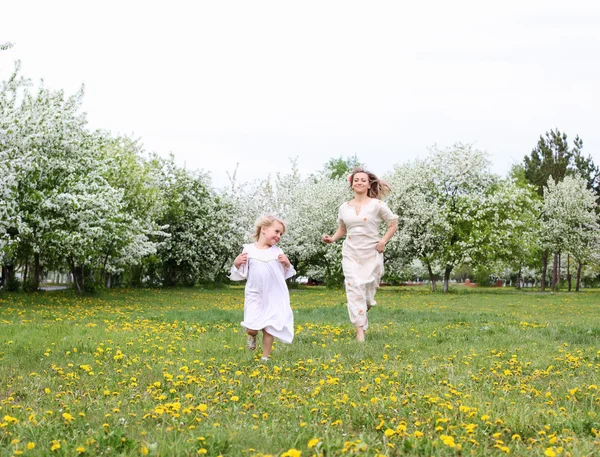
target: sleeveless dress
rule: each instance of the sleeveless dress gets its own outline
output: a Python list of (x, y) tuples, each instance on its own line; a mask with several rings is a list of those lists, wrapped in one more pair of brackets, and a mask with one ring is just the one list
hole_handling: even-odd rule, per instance
[(383, 254), (376, 251), (376, 245), (380, 239), (379, 230), (381, 222), (389, 223), (398, 219), (385, 202), (377, 199), (372, 199), (362, 206), (357, 215), (355, 207), (345, 203), (340, 206), (338, 214), (338, 224), (346, 230), (346, 237), (343, 243), (342, 252), (342, 265), (345, 281), (348, 311), (351, 322), (356, 326), (361, 326), (366, 330), (368, 326), (367, 310), (376, 304), (374, 297), (384, 271), (383, 262)]

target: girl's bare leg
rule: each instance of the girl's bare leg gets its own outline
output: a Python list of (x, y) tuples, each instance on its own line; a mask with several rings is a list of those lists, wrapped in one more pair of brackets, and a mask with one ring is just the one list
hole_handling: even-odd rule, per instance
[(256, 335), (258, 334), (258, 330), (246, 329), (246, 333), (248, 334), (248, 340), (247, 344), (249, 348), (249, 349), (254, 350), (256, 347)]
[(263, 357), (268, 357), (271, 353), (274, 340), (274, 336), (263, 330), (263, 336), (262, 345), (263, 353)]

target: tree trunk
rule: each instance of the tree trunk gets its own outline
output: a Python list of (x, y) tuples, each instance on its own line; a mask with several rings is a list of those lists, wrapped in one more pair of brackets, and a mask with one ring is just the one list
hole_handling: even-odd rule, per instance
[(107, 289), (110, 289), (112, 285), (112, 273), (108, 273), (107, 275), (106, 286)]
[(3, 272), (4, 286), (5, 290), (13, 291), (17, 291), (18, 287), (15, 286), (16, 277), (16, 273), (14, 264), (11, 264), (3, 266)]
[(23, 280), (23, 285), (27, 282), (29, 266), (29, 257), (27, 257), (26, 260), (24, 269)]
[(521, 289), (521, 266), (518, 271), (517, 277), (516, 280), (516, 289), (519, 290)]
[(567, 259), (567, 278), (568, 288), (568, 292), (571, 292), (572, 286), (571, 276), (570, 271), (570, 254), (568, 254)]
[(546, 287), (547, 266), (548, 264), (548, 251), (543, 251), (542, 256), (542, 265), (541, 286), (541, 292), (544, 292)]
[(557, 274), (556, 291), (559, 291), (561, 282), (561, 261), (562, 255), (560, 251), (557, 256), (558, 263), (557, 268)]
[(40, 259), (40, 254), (35, 252), (34, 257), (34, 269), (33, 273), (34, 283), (32, 289), (31, 287), (31, 291), (35, 291), (38, 290), (40, 283), (41, 272)]
[(551, 285), (551, 290), (555, 291), (558, 290), (557, 283), (558, 264), (559, 262), (557, 253), (554, 253), (553, 258), (552, 276)]
[(445, 268), (444, 273), (443, 292), (448, 292), (449, 286), (449, 279), (453, 266), (449, 265), (448, 264)]
[(219, 276), (220, 272), (222, 272), (229, 259), (229, 256), (225, 257), (224, 257), (222, 264), (220, 266), (214, 274), (213, 276), (213, 280), (216, 282), (218, 280), (220, 280)]
[(427, 263), (428, 272), (432, 287), (432, 291), (435, 292), (436, 290), (436, 281), (435, 276), (429, 263)]
[(579, 261), (578, 264), (576, 276), (576, 286), (575, 291), (578, 292), (579, 292), (580, 288), (581, 278), (581, 273), (582, 267), (583, 265), (581, 261)]
[(76, 290), (79, 294), (83, 294), (85, 289), (84, 288), (83, 279), (84, 278), (79, 276), (78, 269), (75, 265), (73, 261), (71, 261), (71, 272), (73, 280)]
[(72, 266), (71, 269), (71, 273), (76, 290), (79, 293), (81, 293), (81, 287), (80, 287), (77, 275), (76, 270), (74, 266)]

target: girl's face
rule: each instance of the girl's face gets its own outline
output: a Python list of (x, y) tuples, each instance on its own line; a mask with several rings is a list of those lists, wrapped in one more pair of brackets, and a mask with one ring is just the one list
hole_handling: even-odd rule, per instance
[(356, 193), (366, 193), (370, 187), (368, 175), (365, 173), (360, 172), (353, 175), (352, 186), (352, 190)]
[(283, 236), (284, 228), (280, 222), (275, 221), (274, 223), (267, 227), (261, 227), (261, 237), (264, 241), (264, 242), (270, 246), (276, 245), (280, 241), (282, 234)]

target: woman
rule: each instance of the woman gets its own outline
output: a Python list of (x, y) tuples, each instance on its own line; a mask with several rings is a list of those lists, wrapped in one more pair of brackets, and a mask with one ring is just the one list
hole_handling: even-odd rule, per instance
[[(348, 311), (351, 322), (356, 326), (357, 340), (362, 342), (365, 338), (365, 331), (368, 327), (367, 311), (376, 304), (374, 299), (383, 271), (383, 252), (386, 244), (396, 231), (398, 218), (380, 198), (389, 194), (391, 190), (388, 184), (378, 179), (376, 175), (361, 168), (355, 168), (348, 179), (354, 195), (352, 200), (341, 205), (338, 214), (338, 228), (333, 235), (323, 235), (322, 241), (332, 243), (347, 235), (342, 248), (342, 267), (344, 272)], [(387, 222), (387, 231), (383, 237), (379, 239), (379, 227), (382, 221)]]

